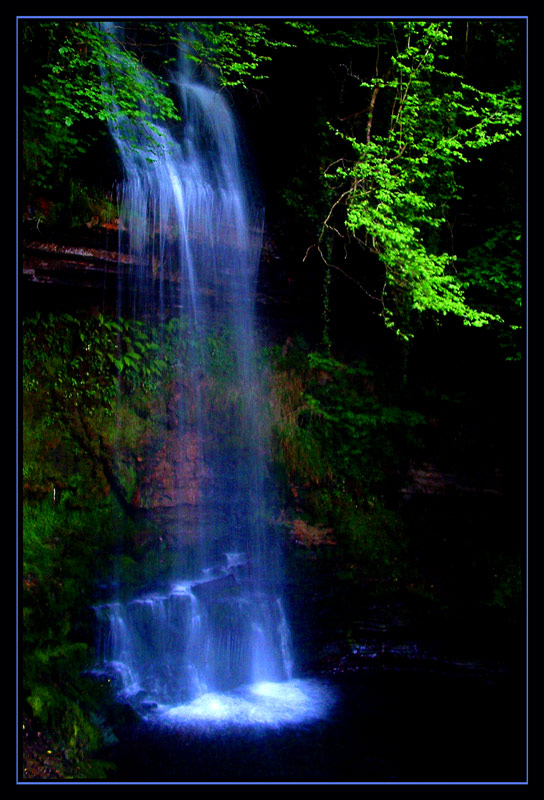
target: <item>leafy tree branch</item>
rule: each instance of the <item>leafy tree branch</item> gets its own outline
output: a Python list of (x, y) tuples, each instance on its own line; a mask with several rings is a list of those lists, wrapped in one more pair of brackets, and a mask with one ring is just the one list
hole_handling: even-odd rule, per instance
[[(503, 320), (499, 314), (470, 305), (455, 267), (456, 257), (446, 249), (444, 233), (451, 204), (460, 198), (459, 166), (471, 163), (473, 153), (521, 135), (521, 88), (517, 83), (492, 93), (468, 84), (451, 66), (452, 22), (390, 22), (390, 38), (377, 41), (376, 67), (383, 62), (383, 72), (360, 82), (360, 88), (370, 93), (362, 134), (335, 129), (336, 134), (350, 147), (355, 156), (336, 161), (323, 175), (339, 191), (323, 224), (317, 250), (322, 254), (324, 240), (331, 235), (358, 243), (364, 251), (376, 256), (384, 277), (380, 303), (385, 323), (405, 339), (412, 336), (414, 314), (456, 315), (467, 325), (478, 327)], [(353, 278), (356, 284), (364, 285), (364, 278)]]

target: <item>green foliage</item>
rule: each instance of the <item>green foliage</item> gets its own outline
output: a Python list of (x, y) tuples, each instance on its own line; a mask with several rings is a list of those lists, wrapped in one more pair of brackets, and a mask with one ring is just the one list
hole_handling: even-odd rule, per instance
[(252, 81), (266, 79), (263, 69), (272, 59), (270, 52), (276, 48), (293, 46), (289, 43), (272, 37), (268, 25), (253, 21), (249, 23), (239, 20), (219, 20), (212, 22), (198, 21), (184, 21), (181, 31), (171, 34), (172, 39), (187, 59), (213, 72), (220, 87), (248, 87)]
[[(499, 314), (470, 305), (465, 297), (465, 287), (455, 271), (455, 256), (445, 248), (448, 210), (460, 196), (460, 167), (470, 163), (474, 154), (492, 145), (506, 142), (521, 133), (521, 88), (514, 83), (498, 91), (487, 91), (468, 84), (452, 65), (453, 22), (398, 21), (383, 24), (385, 29), (376, 40), (376, 61), (373, 76), (359, 82), (367, 104), (364, 129), (359, 122), (357, 132), (336, 131), (355, 153), (354, 159), (340, 159), (325, 173), (329, 181), (338, 181), (339, 193), (323, 226), (320, 248), (331, 231), (350, 237), (378, 258), (383, 273), (382, 286), (376, 293), (385, 322), (404, 338), (411, 337), (414, 315), (428, 314), (460, 316), (466, 325), (479, 327), (502, 320)], [(344, 208), (345, 216), (339, 220), (339, 209)]]
[(519, 361), (522, 355), (521, 338), (523, 319), (523, 258), (521, 226), (515, 219), (503, 225), (497, 226), (483, 233), (483, 243), (471, 248), (468, 252), (466, 258), (459, 259), (459, 277), (466, 289), (467, 296), (474, 295), (482, 306), (486, 305), (490, 311), (500, 309), (505, 324), (498, 327), (498, 335), (499, 341), (505, 352), (507, 361)]
[(293, 535), (298, 544), (320, 551), (320, 556), (343, 583), (355, 586), (361, 580), (394, 586), (409, 574), (408, 542), (402, 519), (396, 508), (395, 497), (399, 490), (398, 477), (407, 461), (418, 452), (420, 429), (426, 424), (423, 416), (416, 412), (403, 409), (378, 386), (378, 379), (365, 362), (346, 363), (339, 360), (329, 351), (310, 351), (300, 343), (293, 343), (289, 348), (272, 350), (274, 399), (273, 416), (280, 458), (286, 473), (296, 517)]
[(371, 48), (375, 45), (374, 28), (369, 26), (366, 22), (359, 22), (355, 20), (348, 27), (336, 25), (333, 17), (330, 24), (326, 28), (318, 27), (315, 23), (301, 20), (286, 20), (284, 25), (308, 39), (314, 44), (331, 48), (340, 48), (345, 49), (350, 48), (367, 47)]
[(88, 673), (95, 663), (94, 640), (94, 617), (91, 607), (96, 600), (97, 584), (118, 581), (128, 594), (141, 589), (149, 575), (167, 574), (170, 566), (161, 541), (150, 528), (143, 544), (138, 545), (138, 535), (142, 538), (143, 528), (127, 518), (111, 496), (93, 504), (91, 486), (89, 482), (83, 488), (78, 503), (53, 502), (51, 495), (40, 502), (26, 500), (22, 505), (21, 572), (21, 698), (30, 711), (34, 728), (47, 734), (53, 748), (62, 754), (66, 778), (105, 779), (108, 766), (95, 758), (96, 751), (113, 736), (102, 711), (113, 703), (109, 684), (96, 681)]
[[(268, 27), (261, 23), (223, 20), (214, 22), (188, 21), (177, 27), (169, 23), (127, 21), (123, 26), (83, 20), (22, 20), (20, 24), (22, 71), (22, 95), (23, 149), (25, 176), (33, 185), (42, 189), (56, 188), (75, 159), (87, 152), (98, 135), (105, 132), (107, 124), (115, 129), (123, 140), (133, 146), (147, 146), (148, 158), (153, 158), (161, 145), (161, 127), (156, 123), (181, 120), (169, 92), (167, 80), (159, 76), (177, 59), (171, 56), (173, 46), (186, 58), (213, 72), (220, 87), (247, 86), (249, 81), (263, 79), (262, 66), (271, 59), (270, 50), (288, 44), (270, 37)], [(148, 63), (153, 72), (145, 69)]]
[(151, 392), (157, 388), (158, 383), (168, 375), (174, 360), (179, 357), (176, 345), (180, 337), (179, 325), (171, 325), (166, 329), (169, 336), (168, 340), (163, 339), (159, 328), (148, 329), (142, 322), (125, 319), (118, 320), (100, 313), (93, 315), (50, 314), (45, 316), (39, 312), (34, 316), (23, 321), (23, 355), (22, 364), (23, 390), (27, 398), (46, 385), (54, 397), (61, 398), (63, 411), (77, 409), (91, 415), (97, 410), (112, 415), (120, 393), (134, 394), (137, 390)]
[(167, 423), (167, 403), (173, 389), (173, 369), (183, 355), (184, 330), (178, 321), (149, 328), (140, 323), (101, 314), (42, 314), (24, 320), (22, 328), (23, 450), (23, 488), (25, 499), (54, 497), (55, 502), (67, 507), (84, 508), (103, 501), (112, 491), (129, 507), (138, 490), (138, 458), (163, 444)]
[[(173, 102), (162, 89), (161, 81), (146, 79), (137, 53), (132, 50), (130, 44), (115, 38), (115, 31), (108, 33), (91, 21), (53, 21), (23, 20), (21, 24), (21, 51), (26, 63), (22, 81), (23, 103), (23, 152), (27, 178), (41, 188), (51, 188), (67, 170), (73, 160), (85, 152), (106, 122), (121, 128), (128, 119), (143, 134), (150, 129), (156, 134), (160, 133), (152, 120), (180, 119)], [(152, 140), (148, 135), (149, 147), (153, 147)], [(129, 136), (135, 135), (130, 128)]]
[(372, 500), (363, 505), (358, 497), (345, 496), (341, 502), (335, 505), (332, 520), (342, 558), (346, 563), (351, 564), (356, 577), (370, 578), (394, 584), (408, 575), (408, 543), (402, 519), (399, 514), (380, 501)]
[(296, 344), (283, 354), (279, 348), (271, 348), (270, 357), (273, 363), (271, 400), (274, 429), (278, 444), (279, 456), (288, 476), (296, 482), (321, 484), (330, 477), (330, 469), (322, 455), (319, 440), (308, 428), (302, 425), (302, 418), (306, 409), (304, 395), (308, 372), (307, 354), (300, 344)]
[(94, 512), (71, 511), (47, 502), (23, 505), (22, 574), (22, 633), (23, 697), (37, 723), (49, 730), (54, 746), (62, 750), (73, 771), (84, 777), (103, 772), (103, 766), (97, 762), (91, 768), (87, 760), (102, 742), (102, 730), (95, 720), (96, 709), (103, 697), (96, 684), (84, 675), (84, 670), (91, 666), (93, 654), (88, 642), (91, 636), (89, 606), (94, 590), (94, 583), (101, 570), (107, 569), (111, 552), (111, 514), (109, 506), (95, 507)]
[(231, 338), (226, 330), (198, 339), (188, 337), (186, 321), (176, 317), (152, 326), (103, 314), (38, 314), (23, 321), (22, 329), (23, 447), (23, 489), (27, 497), (43, 497), (55, 492), (57, 502), (79, 505), (101, 499), (113, 490), (128, 506), (138, 499), (142, 474), (141, 463), (146, 462), (167, 445), (169, 430), (185, 421), (190, 425), (194, 423), (195, 406), (190, 393), (182, 407), (176, 398), (180, 391), (190, 391), (190, 364), (204, 365), (209, 384), (205, 395), (208, 412), (219, 436), (237, 435), (239, 410), (248, 399), (233, 379), (235, 367)]
[(308, 359), (310, 371), (310, 378), (305, 398), (307, 410), (301, 424), (308, 424), (318, 433), (325, 458), (331, 466), (337, 482), (354, 485), (365, 494), (373, 493), (380, 486), (387, 475), (394, 472), (397, 459), (409, 443), (410, 432), (424, 421), (420, 414), (403, 410), (397, 406), (385, 404), (376, 395), (373, 375), (364, 362), (353, 365), (346, 365), (329, 356), (310, 352)]
[(328, 499), (357, 495), (362, 503), (387, 494), (387, 482), (394, 478), (400, 465), (418, 443), (416, 432), (425, 421), (419, 413), (402, 409), (393, 403), (386, 403), (377, 395), (375, 376), (365, 363), (344, 364), (328, 353), (308, 352), (303, 361), (294, 346), (285, 354), (275, 353), (274, 389), (275, 407), (273, 415), (281, 452), (291, 482), (297, 485), (320, 486)]
[(70, 217), (70, 224), (74, 227), (79, 227), (85, 225), (90, 228), (114, 222), (118, 215), (118, 207), (112, 195), (108, 195), (96, 188), (86, 184), (76, 178), (71, 178), (69, 184), (69, 190), (68, 209)]

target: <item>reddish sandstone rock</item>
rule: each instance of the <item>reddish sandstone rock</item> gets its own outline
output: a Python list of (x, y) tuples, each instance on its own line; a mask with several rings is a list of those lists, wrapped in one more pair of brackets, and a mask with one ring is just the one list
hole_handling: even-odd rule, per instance
[(144, 460), (141, 465), (139, 487), (140, 492), (139, 503), (140, 508), (153, 509), (186, 505), (194, 506), (198, 504), (201, 495), (202, 483), (206, 476), (206, 470), (202, 458), (200, 444), (196, 433), (190, 429), (179, 435), (177, 431), (168, 437), (162, 447), (148, 460)]

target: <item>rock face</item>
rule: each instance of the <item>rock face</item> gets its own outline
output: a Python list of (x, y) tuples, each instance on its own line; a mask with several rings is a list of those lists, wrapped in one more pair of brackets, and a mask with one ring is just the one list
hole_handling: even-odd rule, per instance
[(98, 247), (75, 245), (65, 245), (57, 243), (25, 240), (22, 247), (21, 278), (23, 284), (54, 285), (77, 285), (88, 288), (101, 287), (111, 284), (113, 289), (116, 285), (119, 269), (129, 264), (129, 258), (117, 252)]
[(147, 461), (141, 462), (141, 477), (139, 484), (138, 506), (145, 509), (168, 508), (180, 506), (196, 506), (200, 501), (203, 482), (208, 474), (202, 459), (200, 442), (196, 432), (190, 429), (182, 432), (175, 430), (171, 431), (160, 449)]
[[(113, 425), (105, 437), (100, 437), (101, 460), (109, 483), (129, 513), (156, 521), (165, 532), (181, 536), (186, 544), (197, 540), (200, 531), (223, 525), (232, 512), (229, 492), (218, 491), (218, 471), (224, 468), (210, 430), (206, 437), (199, 427), (195, 401), (191, 397), (183, 377), (162, 387), (158, 395), (140, 396), (136, 404), (131, 404), (129, 398), (119, 411), (118, 423)], [(217, 427), (219, 436), (224, 435), (222, 417), (218, 416), (214, 423)], [(233, 436), (228, 456), (234, 459), (236, 443)], [(229, 413), (228, 401), (225, 399), (225, 413)]]
[(498, 495), (502, 493), (503, 476), (499, 469), (485, 474), (475, 472), (471, 474), (449, 471), (445, 471), (433, 463), (425, 462), (420, 465), (411, 465), (407, 477), (407, 485), (402, 489), (402, 493), (405, 498), (424, 495), (441, 496), (452, 496), (478, 494), (485, 494)]
[(137, 408), (127, 406), (122, 410), (117, 440), (110, 439), (105, 450), (112, 482), (121, 493), (124, 501), (135, 512), (160, 516), (165, 514), (173, 520), (194, 518), (205, 494), (205, 486), (209, 476), (203, 453), (204, 442), (187, 407), (191, 403), (185, 403), (185, 415), (181, 411), (180, 396), (183, 388), (180, 381), (175, 381), (163, 387), (161, 397), (141, 398)]

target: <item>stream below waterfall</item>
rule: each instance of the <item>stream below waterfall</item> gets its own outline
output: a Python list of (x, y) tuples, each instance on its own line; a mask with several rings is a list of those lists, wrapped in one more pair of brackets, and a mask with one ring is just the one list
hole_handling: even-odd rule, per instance
[(102, 757), (114, 761), (117, 769), (110, 780), (122, 782), (230, 783), (275, 782), (316, 783), (417, 782), (523, 782), (524, 768), (520, 695), (511, 675), (493, 676), (464, 674), (447, 675), (392, 670), (337, 677), (310, 683), (317, 696), (326, 697), (330, 704), (323, 718), (287, 724), (262, 725), (244, 720), (213, 718), (178, 719), (174, 725), (156, 724), (150, 717), (124, 729), (121, 739), (102, 753)]
[[(125, 783), (514, 783), (525, 781), (525, 705), (523, 673), (514, 653), (519, 652), (517, 626), (505, 627), (500, 620), (457, 620), (431, 625), (406, 604), (369, 602), (354, 641), (318, 646), (319, 656), (294, 668), (291, 679), (250, 683), (221, 691), (210, 691), (181, 704), (140, 703), (133, 696), (125, 720), (115, 728), (115, 738), (99, 756), (116, 765), (110, 781)], [(308, 620), (301, 619), (295, 633), (308, 635)]]

